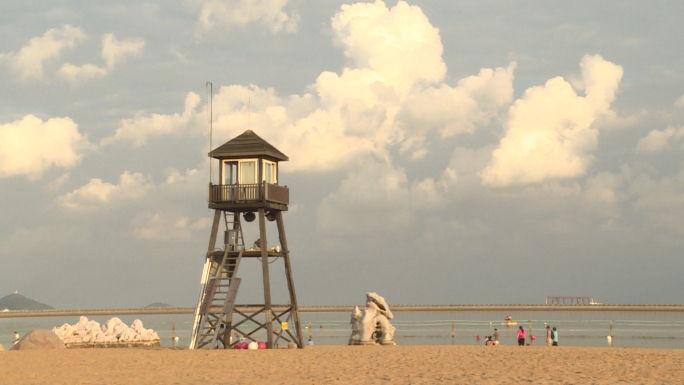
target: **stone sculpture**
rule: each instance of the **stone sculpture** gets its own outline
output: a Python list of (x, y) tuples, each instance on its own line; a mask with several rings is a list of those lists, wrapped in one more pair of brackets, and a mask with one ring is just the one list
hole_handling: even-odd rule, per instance
[(352, 330), (352, 334), (349, 341), (349, 345), (372, 345), (376, 344), (389, 345), (396, 345), (393, 339), (395, 330), (389, 321), (394, 317), (384, 298), (373, 292), (366, 293), (367, 298), (366, 307), (361, 309), (357, 306), (354, 307), (351, 317)]
[(73, 325), (65, 324), (58, 328), (53, 328), (53, 332), (56, 333), (63, 342), (68, 345), (75, 344), (90, 344), (147, 343), (158, 342), (159, 338), (156, 332), (151, 329), (145, 329), (141, 321), (137, 319), (129, 327), (122, 321), (116, 317), (110, 319), (102, 326), (97, 322), (82, 316), (77, 324)]

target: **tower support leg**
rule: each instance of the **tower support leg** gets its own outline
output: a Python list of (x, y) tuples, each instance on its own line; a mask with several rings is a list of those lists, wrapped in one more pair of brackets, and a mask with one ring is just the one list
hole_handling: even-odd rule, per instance
[(260, 238), (260, 247), (262, 266), (263, 279), (264, 297), (264, 303), (265, 323), (267, 335), (267, 348), (273, 348), (273, 336), (272, 313), (269, 270), (268, 259), (268, 248), (265, 221), (265, 216), (264, 209), (258, 209), (259, 218)]
[(300, 319), (294, 284), (293, 276), (290, 261), (284, 225), (281, 211), (278, 211), (276, 215), (277, 226), (279, 234), (280, 242), (282, 249), (285, 271), (292, 309), (292, 317), (294, 322), (296, 337), (296, 342), (299, 348), (303, 348), (303, 344)]

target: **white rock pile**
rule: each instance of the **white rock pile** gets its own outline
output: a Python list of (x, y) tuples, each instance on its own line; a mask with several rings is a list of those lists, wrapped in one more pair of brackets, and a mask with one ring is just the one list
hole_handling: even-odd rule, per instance
[(53, 328), (53, 332), (58, 335), (65, 344), (94, 343), (117, 343), (148, 342), (159, 341), (159, 336), (151, 329), (145, 329), (142, 322), (138, 319), (133, 322), (130, 327), (116, 317), (110, 319), (102, 326), (97, 322), (81, 316), (79, 322), (74, 325), (65, 324), (58, 328)]

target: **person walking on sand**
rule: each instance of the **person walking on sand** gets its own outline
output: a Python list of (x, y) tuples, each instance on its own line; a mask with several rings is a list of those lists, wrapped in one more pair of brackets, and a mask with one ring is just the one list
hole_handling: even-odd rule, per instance
[(558, 346), (558, 334), (556, 328), (557, 327), (553, 327), (552, 332), (553, 332), (552, 339), (552, 346)]
[(15, 331), (14, 332), (14, 340), (13, 345), (15, 345), (19, 342), (20, 338), (19, 334)]
[(550, 328), (551, 327), (547, 325), (546, 328), (546, 338), (547, 346), (552, 346), (553, 339), (552, 332)]
[(519, 346), (524, 346), (525, 344), (525, 332), (522, 326), (519, 326), (518, 334), (518, 342)]
[(497, 328), (494, 329), (493, 338), (493, 345), (499, 345), (499, 333), (497, 329)]

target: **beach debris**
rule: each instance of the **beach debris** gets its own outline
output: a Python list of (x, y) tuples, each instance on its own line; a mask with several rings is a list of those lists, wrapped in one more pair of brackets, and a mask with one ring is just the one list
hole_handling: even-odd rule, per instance
[(253, 341), (248, 344), (248, 349), (251, 350), (257, 350), (258, 348), (258, 343)]
[(57, 334), (52, 331), (43, 329), (35, 329), (25, 335), (18, 343), (14, 344), (10, 350), (41, 350), (64, 349), (64, 344)]
[(151, 329), (145, 329), (142, 322), (138, 319), (134, 320), (130, 327), (118, 318), (114, 317), (105, 322), (102, 326), (97, 322), (93, 320), (89, 320), (85, 317), (81, 316), (78, 323), (71, 325), (67, 323), (58, 328), (53, 328), (53, 332), (66, 344), (128, 343), (139, 342), (148, 342), (159, 341), (158, 334)]
[(393, 338), (396, 328), (391, 325), (389, 321), (394, 317), (388, 305), (383, 297), (373, 292), (366, 293), (367, 298), (366, 307), (362, 309), (357, 306), (353, 308), (351, 316), (352, 332), (348, 345), (372, 345), (376, 344), (389, 345), (395, 345)]

